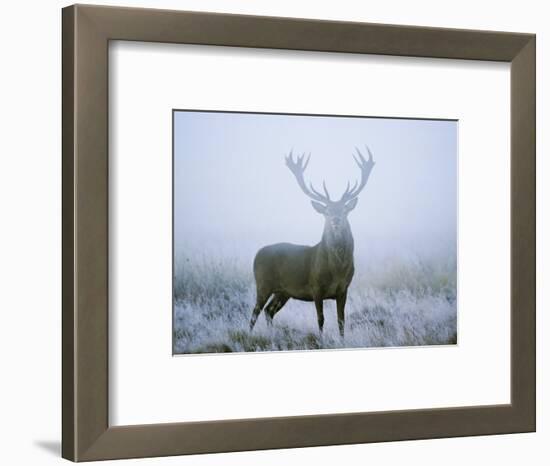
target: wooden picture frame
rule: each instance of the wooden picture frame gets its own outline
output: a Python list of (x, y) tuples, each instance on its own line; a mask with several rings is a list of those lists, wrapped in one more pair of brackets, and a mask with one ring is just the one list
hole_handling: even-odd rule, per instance
[[(62, 350), (63, 375), (62, 456), (68, 459), (78, 461), (330, 445), (535, 431), (535, 39), (535, 35), (510, 33), (205, 13), (76, 5), (63, 9), (63, 82), (62, 231), (63, 299)], [(108, 44), (110, 40), (176, 43), (405, 56), (511, 62), (511, 403), (504, 405), (339, 414), (109, 427), (108, 352)]]

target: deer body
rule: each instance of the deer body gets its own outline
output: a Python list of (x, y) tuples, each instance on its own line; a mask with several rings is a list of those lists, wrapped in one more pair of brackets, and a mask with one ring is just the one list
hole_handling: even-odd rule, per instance
[(256, 305), (249, 324), (252, 331), (259, 314), (264, 308), (268, 324), (271, 324), (274, 316), (286, 303), (290, 298), (315, 302), (319, 329), (322, 334), (324, 324), (323, 303), (325, 299), (336, 299), (339, 330), (342, 337), (344, 336), (345, 316), (345, 306), (348, 288), (352, 280), (354, 272), (354, 263), (353, 259), (354, 241), (347, 215), (357, 204), (357, 195), (365, 185), (374, 163), (370, 154), (369, 161), (365, 161), (358, 150), (359, 156), (357, 162), (362, 172), (362, 182), (357, 189), (357, 183), (350, 191), (349, 184), (340, 201), (332, 201), (324, 184), (325, 195), (320, 194), (312, 187), (308, 190), (303, 179), (303, 174), (310, 158), (303, 163), (304, 156), (298, 158), (297, 162), (293, 162), (292, 153), (286, 158), (287, 165), (295, 176), (301, 189), (311, 198), (314, 209), (325, 217), (325, 224), (321, 241), (314, 246), (306, 246), (287, 243), (279, 243), (267, 246), (259, 250), (254, 261), (254, 271), (257, 293)]
[(258, 251), (254, 261), (254, 276), (262, 291), (286, 295), (292, 298), (304, 301), (314, 301), (316, 297), (324, 299), (334, 299), (348, 288), (354, 274), (353, 253), (353, 239), (350, 232), (350, 242), (343, 243), (338, 253), (324, 239), (316, 245), (311, 247), (286, 243), (280, 243), (264, 247)]

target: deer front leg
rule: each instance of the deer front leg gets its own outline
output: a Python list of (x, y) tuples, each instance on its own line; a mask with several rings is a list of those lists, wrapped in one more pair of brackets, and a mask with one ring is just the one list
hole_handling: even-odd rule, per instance
[(345, 318), (345, 306), (347, 298), (347, 289), (345, 292), (337, 296), (336, 302), (337, 306), (337, 315), (339, 330), (341, 337), (344, 338)]
[(322, 336), (324, 323), (323, 303), (323, 299), (315, 299), (315, 305), (317, 313), (317, 317), (320, 335)]

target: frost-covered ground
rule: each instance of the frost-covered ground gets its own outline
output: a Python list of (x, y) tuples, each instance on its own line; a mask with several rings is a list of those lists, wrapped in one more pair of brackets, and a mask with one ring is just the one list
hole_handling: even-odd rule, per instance
[(439, 258), (380, 259), (366, 266), (356, 262), (356, 273), (348, 292), (345, 339), (341, 341), (337, 327), (335, 301), (325, 301), (325, 322), (323, 339), (319, 339), (315, 304), (290, 300), (275, 317), (273, 327), (269, 328), (262, 313), (252, 333), (248, 331), (249, 320), (255, 301), (255, 287), (251, 262), (235, 258), (208, 256), (181, 256), (176, 259), (176, 277), (174, 285), (174, 353), (237, 352), (399, 346), (436, 345), (455, 344), (457, 339), (456, 255), (452, 253)]

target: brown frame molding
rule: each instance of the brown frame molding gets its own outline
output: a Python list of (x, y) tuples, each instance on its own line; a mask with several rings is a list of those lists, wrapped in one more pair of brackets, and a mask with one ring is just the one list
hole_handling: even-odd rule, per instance
[[(62, 332), (63, 398), (62, 456), (76, 461), (299, 447), (535, 431), (535, 35), (525, 34), (448, 29), (145, 9), (77, 5), (63, 8), (63, 61), (62, 252), (63, 315)], [(442, 58), (485, 60), (511, 62), (511, 213), (511, 263), (512, 267), (511, 300), (511, 405), (502, 405), (397, 411), (110, 427), (108, 420), (108, 40), (159, 42)]]

